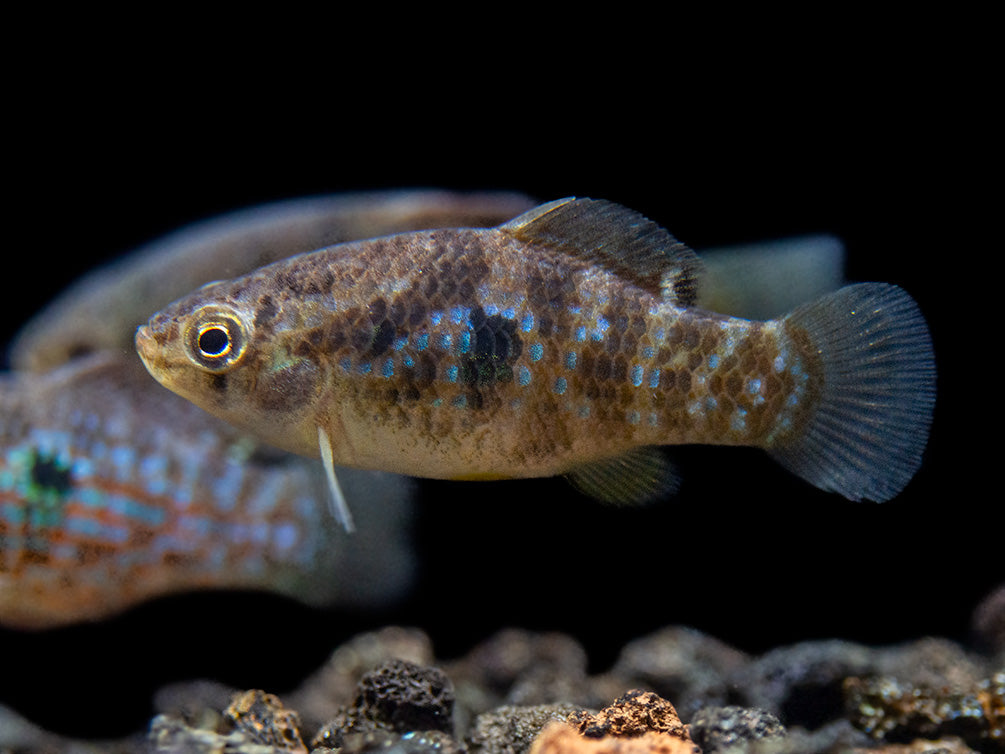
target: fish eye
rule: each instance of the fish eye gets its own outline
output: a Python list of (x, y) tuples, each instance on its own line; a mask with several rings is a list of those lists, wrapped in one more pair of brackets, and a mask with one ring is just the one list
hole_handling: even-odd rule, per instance
[(244, 354), (248, 339), (248, 328), (240, 317), (231, 308), (219, 306), (206, 306), (193, 313), (186, 329), (185, 342), (187, 354), (192, 361), (201, 367), (213, 372), (224, 372), (236, 365)]

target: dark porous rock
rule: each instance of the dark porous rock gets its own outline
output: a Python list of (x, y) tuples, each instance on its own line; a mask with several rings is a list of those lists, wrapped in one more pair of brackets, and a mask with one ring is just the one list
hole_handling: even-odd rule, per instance
[(653, 692), (637, 690), (632, 690), (598, 713), (583, 711), (572, 714), (568, 719), (569, 724), (575, 727), (580, 735), (588, 738), (617, 737), (635, 737), (651, 732), (661, 733), (683, 739), (689, 739), (686, 726), (682, 722), (672, 704)]
[(306, 730), (315, 730), (332, 717), (335, 710), (352, 704), (356, 696), (358, 683), (365, 674), (382, 663), (396, 658), (420, 665), (431, 665), (433, 661), (432, 645), (428, 636), (421, 630), (393, 626), (356, 636), (335, 649), (326, 664), (311, 676), (294, 692), (286, 696), (291, 707), (299, 711)]
[(1000, 673), (962, 692), (948, 687), (921, 687), (890, 678), (848, 678), (844, 684), (847, 715), (853, 724), (876, 739), (907, 743), (917, 738), (932, 739), (950, 736), (957, 737), (978, 751), (999, 754), (1005, 751), (1005, 673)]
[(749, 658), (742, 652), (697, 630), (674, 625), (630, 642), (623, 648), (611, 674), (624, 680), (627, 687), (650, 688), (665, 698), (673, 699), (678, 710), (686, 718), (703, 706), (724, 706), (729, 700), (728, 677), (748, 662)]
[(454, 697), (452, 684), (446, 674), (436, 668), (422, 666), (402, 660), (390, 660), (363, 675), (357, 684), (354, 704), (342, 708), (323, 726), (313, 740), (313, 746), (329, 748), (343, 748), (352, 736), (357, 740), (388, 740), (384, 733), (401, 734), (419, 732), (437, 731), (452, 735)]
[(787, 727), (800, 726), (811, 730), (842, 716), (844, 709), (842, 685), (845, 678), (870, 673), (874, 667), (874, 650), (851, 642), (832, 640), (806, 642), (770, 651), (740, 668), (730, 678), (744, 706), (763, 709), (777, 716)]
[(363, 676), (358, 685), (355, 707), (363, 711), (366, 717), (385, 723), (398, 732), (425, 731), (436, 730), (453, 734), (453, 719), (454, 695), (452, 683), (445, 673), (437, 668), (421, 666), (401, 660), (391, 660)]
[(565, 720), (572, 714), (581, 710), (572, 704), (550, 704), (548, 705), (522, 706), (507, 705), (482, 714), (476, 718), (467, 738), (467, 749), (472, 754), (523, 754), (528, 751), (534, 739), (549, 722)]
[(748, 742), (783, 737), (786, 733), (786, 729), (775, 716), (764, 710), (730, 706), (707, 708), (699, 711), (691, 720), (688, 727), (692, 739), (701, 747), (703, 754), (708, 754), (742, 746)]

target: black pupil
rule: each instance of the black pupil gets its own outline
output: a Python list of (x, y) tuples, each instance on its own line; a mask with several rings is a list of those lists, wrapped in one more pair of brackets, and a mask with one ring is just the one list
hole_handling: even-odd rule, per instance
[(221, 326), (215, 326), (205, 330), (200, 334), (198, 344), (201, 352), (208, 355), (218, 355), (227, 349), (228, 343), (228, 335), (225, 329)]

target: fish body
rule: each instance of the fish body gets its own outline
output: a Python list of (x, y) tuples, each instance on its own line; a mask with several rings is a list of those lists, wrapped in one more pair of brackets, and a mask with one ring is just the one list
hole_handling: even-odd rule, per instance
[[(326, 483), (317, 463), (265, 447), (171, 393), (154, 388), (139, 364), (116, 355), (98, 354), (41, 376), (4, 375), (0, 388), (0, 624), (36, 628), (101, 618), (158, 595), (197, 589), (247, 588), (277, 591), (311, 604), (358, 603), (392, 598), (407, 583), (407, 548), (396, 526), (378, 527), (380, 540), (364, 547), (339, 532), (328, 512)], [(374, 501), (377, 518), (391, 519), (405, 491), (400, 484), (343, 475), (352, 492)]]
[(926, 325), (911, 297), (892, 285), (851, 286), (775, 320), (758, 323), (694, 308), (700, 264), (694, 253), (657, 225), (630, 210), (602, 200), (566, 199), (540, 206), (496, 228), (423, 231), (339, 245), (269, 265), (247, 276), (202, 288), (160, 312), (137, 331), (136, 346), (147, 368), (163, 384), (216, 415), (282, 448), (341, 464), (434, 478), (475, 479), (567, 475), (584, 490), (605, 501), (634, 501), (657, 495), (676, 484), (671, 468), (656, 446), (698, 443), (759, 446), (812, 483), (854, 499), (887, 500), (907, 483), (919, 465), (934, 402), (934, 363)]

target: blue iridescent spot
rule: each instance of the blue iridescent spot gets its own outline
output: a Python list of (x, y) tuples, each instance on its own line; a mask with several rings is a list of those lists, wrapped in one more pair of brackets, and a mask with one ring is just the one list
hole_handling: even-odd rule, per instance
[[(84, 457), (79, 457), (74, 460), (72, 467), (72, 473), (74, 477), (78, 479), (94, 475), (94, 465), (91, 459)], [(144, 459), (143, 466), (148, 466), (148, 462), (153, 463), (150, 459), (160, 459), (161, 465), (157, 466), (157, 470), (161, 471), (166, 468), (166, 459), (160, 456), (149, 456)]]
[(591, 334), (592, 339), (596, 341), (602, 340), (610, 326), (609, 322), (602, 316), (598, 316), (595, 326)]
[(127, 446), (116, 446), (111, 451), (110, 458), (116, 469), (117, 478), (121, 481), (129, 480), (136, 460), (136, 455), (135, 451)]
[(411, 356), (406, 354), (403, 358), (403, 363), (405, 366), (410, 368), (414, 366), (414, 360)]
[(643, 357), (647, 359), (652, 359), (655, 353), (653, 348), (649, 346), (643, 347)]
[(731, 429), (734, 431), (744, 431), (746, 428), (746, 420), (747, 410), (740, 408), (736, 409), (731, 417)]
[(394, 374), (394, 364), (392, 359), (388, 357), (385, 361), (382, 367), (381, 373), (384, 378), (391, 378)]
[(747, 387), (747, 391), (751, 394), (756, 394), (760, 392), (761, 386), (761, 380), (759, 379), (753, 378), (748, 380)]
[(459, 371), (457, 365), (453, 365), (448, 367), (446, 374), (448, 382), (455, 383), (457, 380)]
[(464, 395), (460, 395), (455, 397), (451, 400), (451, 405), (458, 408), (463, 408), (467, 406), (467, 397)]
[(577, 359), (577, 352), (568, 352), (566, 356), (565, 363), (567, 368), (571, 370), (576, 367)]
[(460, 324), (467, 321), (470, 315), (470, 310), (464, 307), (453, 307), (450, 312), (451, 321), (456, 324)]
[(495, 315), (499, 313), (499, 307), (494, 304), (486, 304), (484, 308), (486, 315), (491, 316)]
[(417, 336), (416, 342), (416, 346), (419, 351), (425, 350), (428, 346), (429, 341), (429, 337), (428, 333), (422, 333)]
[(639, 412), (634, 410), (628, 412), (627, 419), (630, 424), (638, 424), (641, 418)]
[(717, 354), (713, 354), (709, 356), (708, 363), (708, 367), (711, 369), (715, 369), (719, 366), (720, 360), (719, 356)]
[(718, 403), (716, 398), (710, 396), (705, 399), (705, 405), (707, 409), (712, 410), (718, 407)]
[(649, 387), (654, 389), (658, 387), (660, 382), (660, 369), (653, 369), (650, 375), (649, 383)]
[(537, 361), (541, 359), (543, 355), (543, 345), (539, 343), (534, 343), (530, 345), (529, 351), (530, 355), (532, 361)]
[(580, 341), (586, 341), (586, 326), (578, 326), (575, 331), (575, 340)]
[(394, 340), (393, 347), (394, 350), (399, 351), (403, 349), (407, 343), (408, 338), (403, 336), (404, 337), (399, 337)]
[(442, 320), (443, 313), (439, 311), (435, 311), (430, 314), (430, 321), (433, 326), (438, 326)]
[(555, 380), (553, 391), (559, 395), (564, 394), (567, 388), (567, 383), (566, 378), (560, 377)]
[(299, 538), (299, 534), (296, 526), (288, 522), (277, 525), (273, 530), (273, 544), (278, 550), (283, 551), (289, 550), (295, 546)]
[(635, 387), (639, 387), (642, 383), (643, 379), (643, 369), (641, 365), (633, 365), (631, 372), (631, 379), (632, 383)]
[(461, 333), (458, 346), (459, 353), (464, 354), (470, 350), (471, 339), (471, 335), (470, 331), (465, 331)]
[(370, 374), (372, 367), (371, 363), (367, 362), (359, 365), (358, 370), (360, 374)]
[(446, 350), (450, 350), (452, 343), (452, 334), (448, 332), (440, 334), (439, 343), (440, 348)]
[(346, 372), (351, 372), (351, 362), (349, 358), (343, 357), (339, 363), (340, 367)]
[(534, 325), (534, 317), (532, 313), (528, 312), (523, 317), (521, 321), (521, 330), (524, 332), (529, 332), (533, 329)]
[(514, 308), (510, 307), (502, 310), (502, 316), (507, 319), (511, 320), (515, 318), (515, 312)]
[(526, 386), (530, 384), (531, 380), (531, 372), (526, 366), (522, 365), (518, 368), (517, 376), (519, 385)]

